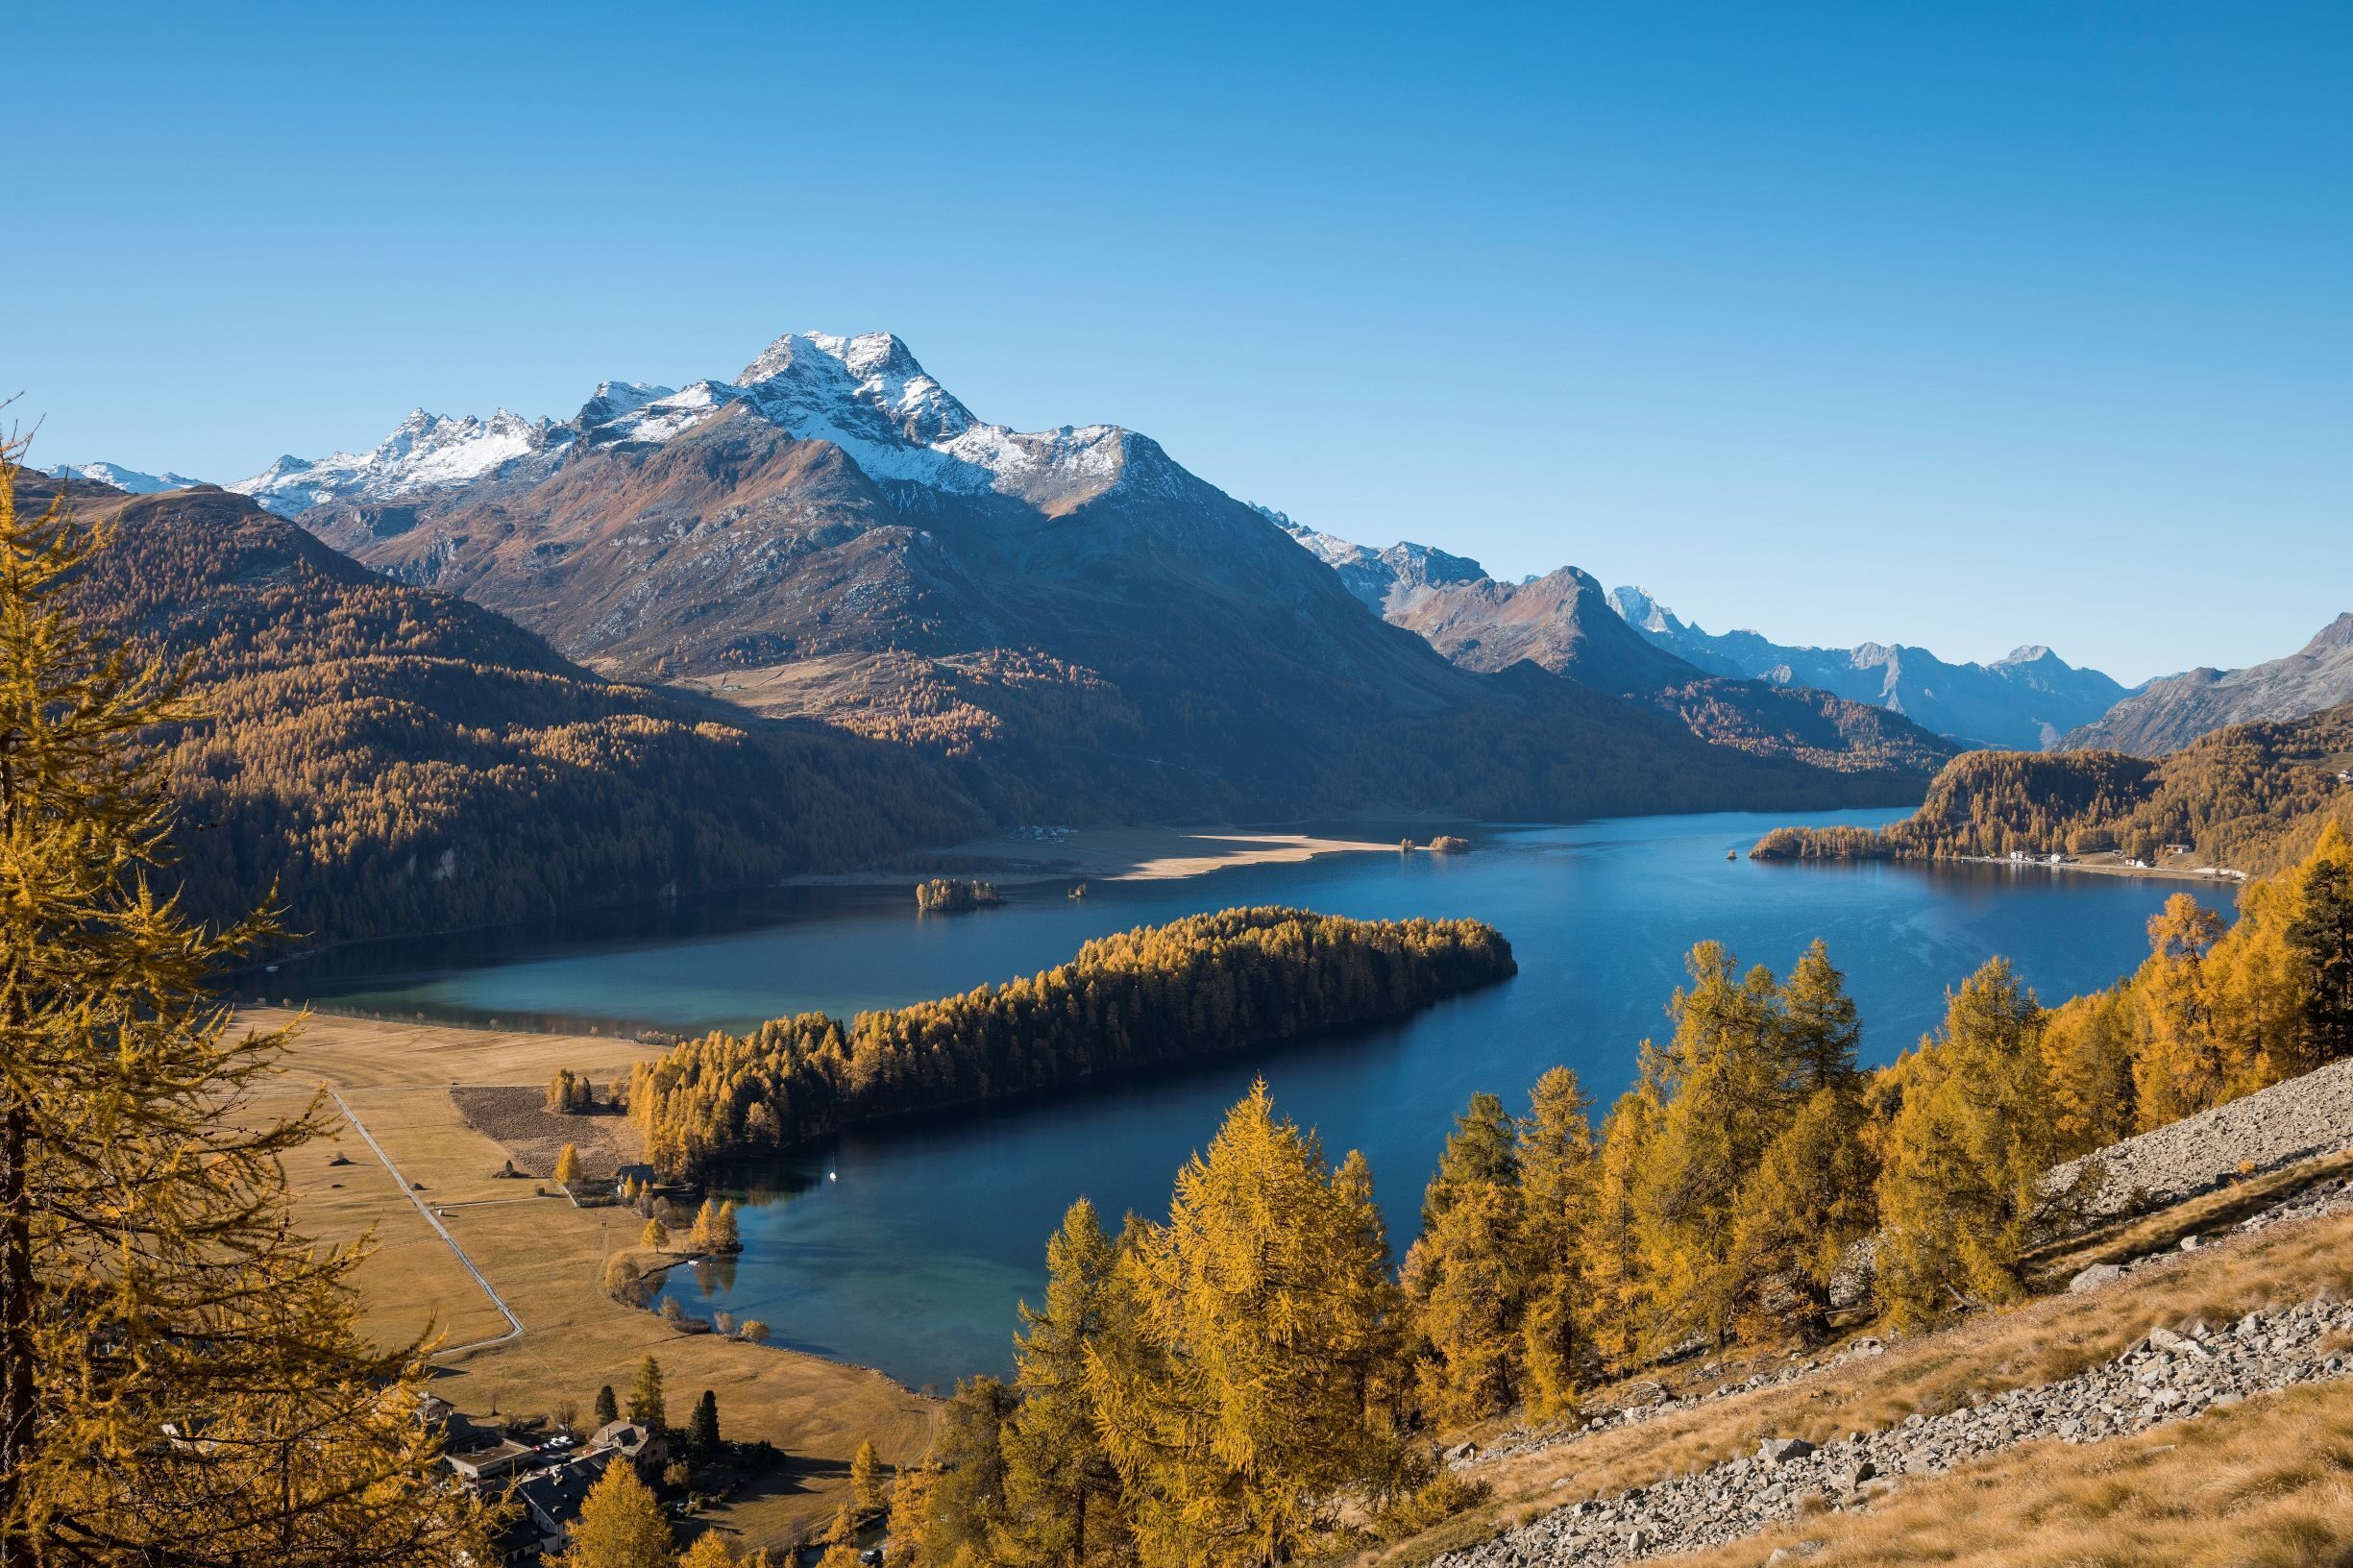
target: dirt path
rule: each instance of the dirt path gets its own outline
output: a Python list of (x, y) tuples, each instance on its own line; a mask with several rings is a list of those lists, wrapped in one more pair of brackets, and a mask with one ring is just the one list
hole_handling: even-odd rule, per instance
[(330, 1086), (328, 1090), (347, 1122), (372, 1151), (425, 1221), (435, 1232), (490, 1302), (510, 1326), (507, 1334), (437, 1350), (435, 1356), (448, 1356), (513, 1341), (523, 1336), (525, 1326), (444, 1225), (433, 1208), (416, 1195), (416, 1191), (337, 1090)]

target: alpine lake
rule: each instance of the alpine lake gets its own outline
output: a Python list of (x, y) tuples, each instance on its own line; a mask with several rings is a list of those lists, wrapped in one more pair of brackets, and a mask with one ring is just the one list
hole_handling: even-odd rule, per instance
[[(1637, 1042), (1667, 1034), (1665, 1008), (1691, 944), (1710, 937), (1779, 971), (1821, 936), (1859, 1004), (1866, 1062), (1889, 1062), (1940, 1021), (1945, 993), (1991, 955), (2007, 955), (2047, 1002), (2108, 985), (2141, 959), (2146, 919), (2183, 884), (2027, 866), (1757, 863), (1745, 852), (1766, 828), (1787, 821), (1877, 825), (1902, 811), (1851, 811), (1801, 817), (1729, 814), (1623, 819), (1547, 826), (1349, 823), (1336, 831), (1368, 841), (1456, 831), (1474, 845), (1466, 854), (1356, 852), (1166, 880), (1095, 881), (1076, 899), (1067, 880), (1007, 885), (1002, 906), (951, 916), (919, 915), (909, 887), (789, 887), (716, 901), (590, 913), (539, 926), (339, 949), (286, 963), (262, 984), (333, 1011), (584, 1032), (656, 1028), (687, 1035), (815, 1009), (841, 1017), (944, 995), (1056, 966), (1091, 937), (1220, 908), (1276, 903), (1364, 919), (1477, 917), (1507, 936), (1521, 966), (1517, 977), (1391, 1021), (1010, 1102), (863, 1128), (731, 1175), (717, 1189), (739, 1200), (745, 1249), (737, 1259), (673, 1269), (665, 1288), (691, 1312), (763, 1319), (779, 1344), (880, 1368), (913, 1386), (946, 1391), (960, 1376), (1009, 1370), (1017, 1301), (1042, 1299), (1044, 1241), (1074, 1198), (1089, 1195), (1115, 1230), (1123, 1212), (1164, 1215), (1176, 1169), (1213, 1136), (1225, 1110), (1263, 1075), (1281, 1112), (1318, 1130), (1329, 1158), (1358, 1147), (1370, 1159), (1394, 1248), (1402, 1254), (1452, 1116), (1481, 1089), (1520, 1111), (1537, 1075), (1557, 1063), (1574, 1067), (1600, 1112), (1632, 1081)], [(2228, 913), (2231, 888), (2190, 889)]]

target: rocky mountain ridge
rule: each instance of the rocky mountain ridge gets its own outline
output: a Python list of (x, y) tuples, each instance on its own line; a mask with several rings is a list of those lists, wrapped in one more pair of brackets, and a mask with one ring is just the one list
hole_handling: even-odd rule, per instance
[(2151, 681), (2096, 720), (2069, 732), (2061, 745), (2068, 750), (2103, 749), (2153, 757), (2180, 750), (2206, 734), (2230, 725), (2264, 721), (2291, 721), (2353, 700), (2353, 611), (2340, 615), (2291, 656), (2237, 670), (2203, 668)]
[(2042, 645), (2028, 645), (1991, 664), (1950, 663), (1919, 647), (1868, 643), (1847, 649), (1778, 644), (1748, 629), (1714, 635), (1684, 622), (1641, 588), (1618, 587), (1607, 596), (1612, 609), (1654, 645), (1711, 674), (1809, 687), (1904, 713), (1924, 726), (1965, 746), (2031, 750), (2052, 748), (2070, 731), (2092, 722), (2127, 696), (2128, 689), (2097, 670), (2071, 666)]
[(1391, 625), (1412, 631), (1461, 668), (1493, 674), (1527, 663), (1590, 689), (1631, 700), (1682, 723), (1705, 741), (1766, 754), (1798, 756), (1822, 766), (1852, 766), (1865, 757), (1908, 770), (1933, 771), (1951, 755), (1950, 747), (1896, 713), (1822, 692), (1711, 674), (1653, 645), (1613, 612), (1598, 580), (1573, 566), (1510, 584), (1492, 579), (1478, 561), (1408, 541), (1376, 551), (1320, 532), (1262, 507), (1259, 510), (1332, 569), (1350, 593)]

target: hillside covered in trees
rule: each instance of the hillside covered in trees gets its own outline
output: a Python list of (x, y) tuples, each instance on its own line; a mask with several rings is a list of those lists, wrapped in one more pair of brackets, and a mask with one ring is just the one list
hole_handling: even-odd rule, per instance
[(1760, 859), (1901, 859), (2112, 851), (2147, 860), (2165, 844), (2192, 845), (2200, 860), (2261, 875), (2295, 863), (2311, 850), (2329, 821), (2353, 825), (2353, 787), (2339, 775), (2353, 768), (2353, 703), (2292, 721), (2243, 724), (2217, 731), (2157, 761), (2112, 751), (1968, 752), (1948, 765), (1930, 784), (1927, 798), (1911, 818), (1883, 828), (1777, 828), (1763, 837), (1751, 852)]
[(762, 1154), (857, 1122), (1064, 1085), (1093, 1074), (1272, 1041), (1393, 1016), (1515, 972), (1509, 943), (1484, 923), (1463, 920), (1360, 921), (1269, 906), (1205, 915), (1088, 942), (1070, 962), (1033, 976), (911, 1007), (860, 1015), (848, 1024), (816, 1013), (770, 1021), (746, 1037), (716, 1031), (634, 1068), (628, 1103), (653, 1163), (672, 1173), (689, 1173), (725, 1159)]
[[(574, 666), (510, 621), (461, 600), (391, 582), (239, 496), (208, 487), (135, 498), (75, 487), (74, 510), (111, 526), (71, 593), (91, 630), (168, 660), (191, 660), (194, 722), (159, 732), (184, 825), (175, 874), (199, 913), (218, 917), (276, 892), (292, 932), (308, 939), (346, 939), (525, 919), (568, 905), (755, 883), (811, 868), (844, 867), (971, 832), (981, 821), (942, 772), (919, 756), (847, 736), (802, 732), (699, 710), (674, 696), (610, 683)], [(56, 481), (23, 476), (19, 505), (43, 505)]]
[[(2069, 1226), (2078, 1194), (2045, 1178), (2056, 1164), (2353, 1054), (2353, 843), (2332, 826), (2300, 867), (2251, 888), (2246, 911), (2230, 930), (2183, 894), (2150, 924), (2151, 957), (2113, 991), (2047, 1009), (1996, 958), (1950, 993), (1944, 1025), (1885, 1069), (1858, 1067), (1861, 1018), (1820, 942), (1780, 976), (1705, 942), (1693, 948), (1665, 1041), (1642, 1043), (1638, 1080), (1600, 1122), (1567, 1067), (1544, 1073), (1517, 1117), (1492, 1093), (1473, 1096), (1424, 1191), (1421, 1233), (1393, 1277), (1367, 1164), (1354, 1152), (1335, 1163), (1257, 1087), (1177, 1178), (1165, 1222), (1133, 1218), (1115, 1236), (1082, 1198), (1048, 1242), (1045, 1301), (1023, 1311), (1013, 1382), (978, 1377), (959, 1387), (930, 1463), (900, 1478), (892, 1512), (892, 1561), (903, 1568), (1037, 1563), (1262, 1566), (1398, 1542), (1481, 1499), (1480, 1487), (1438, 1460), (1432, 1438), (1519, 1410), (1523, 1421), (1575, 1417), (1582, 1390), (1691, 1348), (1820, 1342), (1838, 1325), (1921, 1326), (2023, 1296), (2030, 1250)], [(1855, 1244), (1876, 1235), (1871, 1267), (1850, 1276)]]

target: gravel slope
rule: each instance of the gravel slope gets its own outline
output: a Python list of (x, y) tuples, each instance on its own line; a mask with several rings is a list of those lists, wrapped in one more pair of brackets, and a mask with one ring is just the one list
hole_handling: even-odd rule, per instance
[(2260, 1172), (2353, 1142), (2353, 1059), (2328, 1066), (2218, 1108), (2136, 1137), (2053, 1169), (2045, 1182), (2054, 1191), (2071, 1184), (2095, 1161), (2100, 1167), (2102, 1182), (2086, 1199), (2092, 1217), (2104, 1217), (2168, 1205), (2220, 1186), (2248, 1166)]
[[(1840, 1508), (1865, 1505), (1900, 1476), (1933, 1475), (2018, 1443), (2054, 1437), (2072, 1442), (2121, 1436), (2272, 1390), (2353, 1372), (2353, 1356), (2333, 1347), (2332, 1335), (2353, 1335), (2353, 1302), (2309, 1301), (2279, 1311), (2251, 1313), (2233, 1325), (2183, 1336), (2160, 1329), (2113, 1360), (2047, 1385), (2007, 1391), (1973, 1407), (1931, 1417), (1915, 1415), (1891, 1428), (1815, 1447), (1798, 1439), (1768, 1439), (1758, 1454), (1649, 1486), (1571, 1505), (1486, 1542), (1435, 1559), (1442, 1568), (1595, 1568), (1723, 1544), (1792, 1517), (1809, 1496)], [(2353, 1180), (2306, 1190), (2244, 1223), (2243, 1230), (2353, 1208)]]

